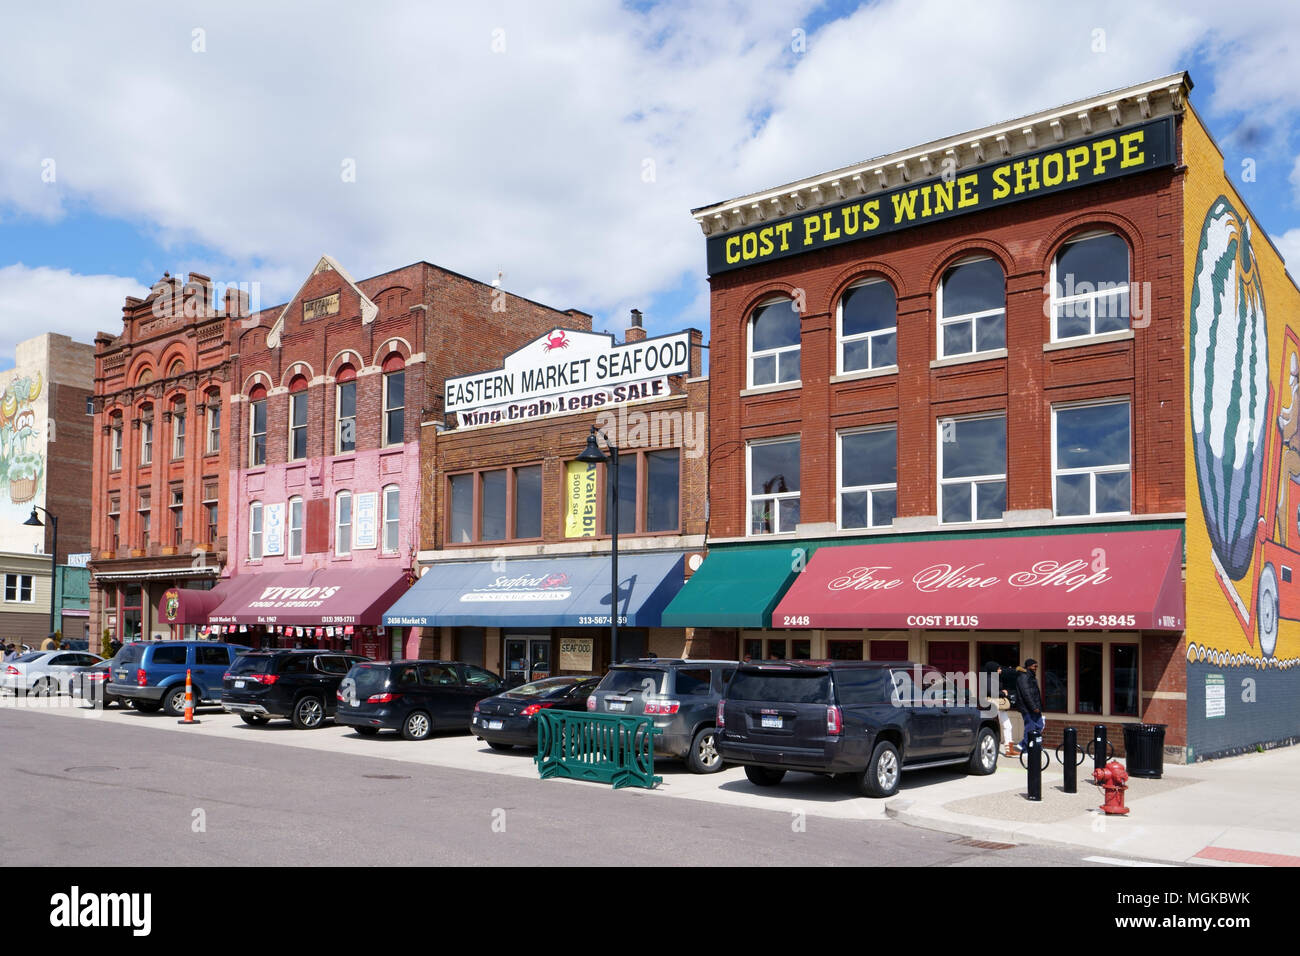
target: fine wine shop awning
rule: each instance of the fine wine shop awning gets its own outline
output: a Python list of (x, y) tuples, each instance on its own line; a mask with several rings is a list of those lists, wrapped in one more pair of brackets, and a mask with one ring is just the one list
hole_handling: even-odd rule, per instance
[(404, 570), (368, 569), (354, 571), (334, 568), (295, 572), (246, 573), (234, 576), (232, 590), (224, 601), (209, 613), (205, 623), (220, 624), (317, 626), (328, 625), (350, 625), (373, 626), (381, 623), (380, 616), (408, 587), (408, 576)]
[(799, 563), (791, 545), (713, 550), (709, 553), (703, 563), (664, 612), (663, 624), (672, 627), (768, 628), (772, 622), (772, 612), (795, 574)]
[(1014, 536), (819, 548), (775, 610), (773, 627), (898, 629), (911, 628), (1094, 630), (1183, 630), (1185, 614), (1180, 530), (1158, 530), (1088, 534)]
[[(566, 557), (451, 563), (432, 566), (383, 616), (385, 626), (609, 627), (611, 571), (609, 556)], [(619, 554), (619, 626), (660, 627), (662, 610), (681, 588), (685, 577), (683, 552)]]

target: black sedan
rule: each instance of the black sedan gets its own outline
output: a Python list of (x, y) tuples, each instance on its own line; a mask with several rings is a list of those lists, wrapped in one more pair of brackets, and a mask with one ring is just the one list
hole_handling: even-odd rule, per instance
[(525, 684), (498, 695), (481, 700), (475, 707), (470, 730), (495, 750), (511, 750), (515, 746), (526, 746), (535, 749), (537, 744), (536, 714), (543, 709), (585, 711), (587, 698), (601, 681), (599, 677), (589, 675), (552, 677)]

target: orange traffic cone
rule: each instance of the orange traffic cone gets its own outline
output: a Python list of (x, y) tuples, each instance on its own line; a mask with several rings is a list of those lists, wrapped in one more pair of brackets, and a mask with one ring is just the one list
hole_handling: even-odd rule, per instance
[(184, 715), (183, 719), (178, 720), (178, 724), (199, 724), (202, 722), (194, 718), (194, 711), (192, 681), (192, 671), (187, 668), (185, 700)]

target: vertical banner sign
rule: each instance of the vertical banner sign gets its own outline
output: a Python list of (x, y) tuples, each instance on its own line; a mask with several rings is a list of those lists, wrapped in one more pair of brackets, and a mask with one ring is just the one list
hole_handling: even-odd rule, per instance
[(285, 505), (281, 503), (267, 505), (264, 510), (264, 554), (269, 556), (283, 555), (285, 550)]
[(591, 537), (597, 535), (598, 495), (598, 464), (577, 461), (567, 463), (566, 474), (566, 485), (567, 493), (565, 519), (565, 537)]
[(354, 549), (373, 549), (377, 547), (378, 525), (377, 521), (378, 507), (378, 493), (371, 492), (357, 495), (354, 519)]

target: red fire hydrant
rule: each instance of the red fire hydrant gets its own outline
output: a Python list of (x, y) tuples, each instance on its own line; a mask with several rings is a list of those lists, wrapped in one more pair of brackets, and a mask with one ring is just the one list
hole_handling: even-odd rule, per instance
[(1124, 767), (1117, 760), (1112, 760), (1104, 767), (1093, 771), (1093, 781), (1105, 789), (1105, 802), (1101, 809), (1107, 814), (1120, 815), (1127, 814), (1130, 810), (1124, 804), (1124, 793), (1127, 789), (1126, 783), (1129, 777)]

